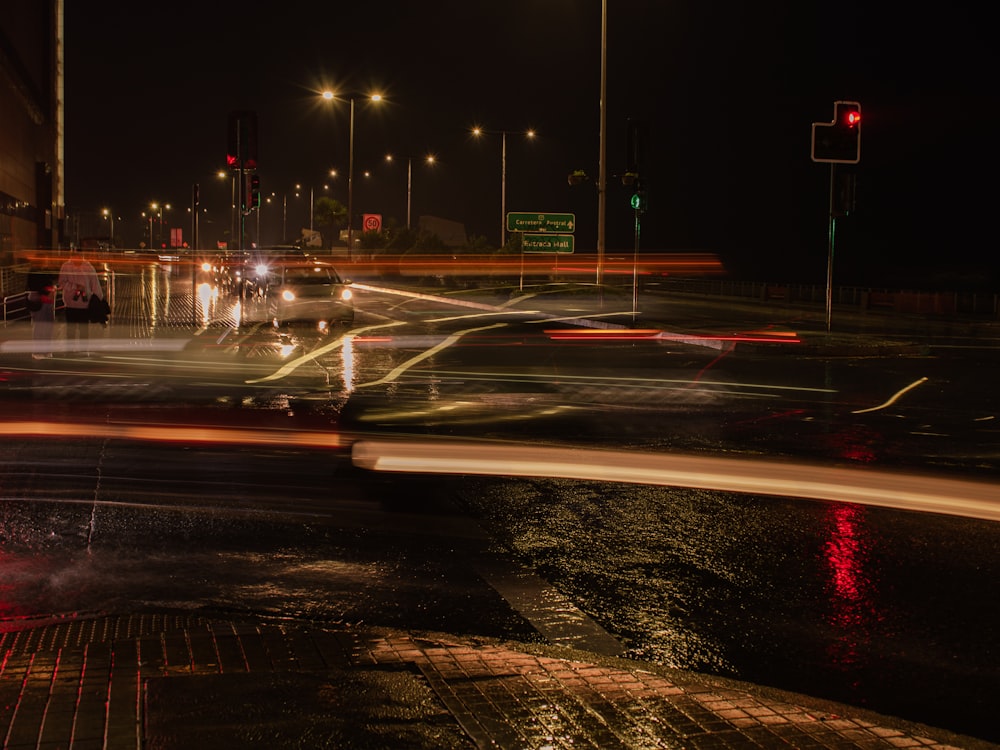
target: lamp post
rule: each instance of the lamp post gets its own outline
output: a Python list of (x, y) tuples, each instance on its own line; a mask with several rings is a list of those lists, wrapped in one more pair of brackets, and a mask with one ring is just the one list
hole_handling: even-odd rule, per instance
[(601, 51), (600, 100), (599, 172), (598, 183), (598, 228), (597, 247), (596, 284), (600, 287), (603, 281), (605, 254), (607, 182), (606, 161), (606, 95), (607, 73), (607, 0), (602, 0)]
[(524, 131), (514, 131), (500, 130), (498, 131), (486, 130), (478, 126), (473, 128), (472, 132), (474, 136), (478, 137), (488, 133), (501, 135), (501, 220), (500, 249), (506, 244), (506, 142), (508, 133), (523, 133), (526, 137), (530, 139), (535, 137), (536, 133), (532, 128)]
[[(348, 259), (351, 259), (353, 251), (353, 187), (354, 165), (354, 137), (355, 103), (356, 98), (363, 98), (373, 102), (383, 101), (381, 95), (377, 94), (366, 95), (362, 96), (352, 94), (347, 97), (350, 103), (349, 138), (349, 157), (348, 192)], [(337, 95), (331, 91), (324, 91), (321, 96), (328, 101), (338, 99)]]
[(114, 216), (112, 210), (107, 208), (103, 208), (101, 212), (105, 220), (109, 220), (110, 224), (110, 230), (109, 243), (111, 247), (114, 247)]
[(228, 177), (231, 183), (231, 194), (229, 207), (230, 209), (230, 224), (227, 241), (227, 248), (232, 248), (234, 240), (236, 221), (236, 209), (235, 205), (236, 197), (236, 173), (225, 170), (219, 170), (215, 173), (220, 182)]
[[(150, 208), (157, 213), (159, 228), (158, 239), (162, 246), (163, 238), (163, 213), (164, 209), (170, 210), (171, 206), (170, 204), (162, 204), (155, 202), (150, 204)], [(151, 246), (152, 244), (152, 216), (150, 217), (151, 227), (150, 231), (151, 237)]]
[[(406, 226), (408, 230), (411, 228), (411, 208), (412, 186), (412, 161), (413, 157), (407, 155), (407, 181)], [(429, 154), (424, 157), (424, 162), (430, 165), (435, 164), (435, 155)], [(392, 154), (386, 154), (386, 161), (392, 162), (394, 158)]]

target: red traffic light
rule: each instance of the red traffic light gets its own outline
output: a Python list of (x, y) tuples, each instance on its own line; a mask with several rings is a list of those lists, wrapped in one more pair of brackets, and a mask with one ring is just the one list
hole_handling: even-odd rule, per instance
[(859, 126), (861, 122), (861, 112), (859, 104), (852, 102), (835, 102), (835, 114), (834, 125), (840, 127), (851, 129)]
[(852, 101), (834, 101), (834, 120), (829, 123), (812, 123), (812, 161), (821, 162), (856, 164), (860, 159), (861, 113), (860, 103)]

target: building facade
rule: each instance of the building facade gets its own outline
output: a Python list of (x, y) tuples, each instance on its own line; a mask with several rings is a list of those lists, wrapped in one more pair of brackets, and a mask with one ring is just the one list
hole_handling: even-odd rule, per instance
[(62, 244), (65, 216), (63, 145), (63, 0), (5, 0), (0, 19), (0, 265), (10, 265), (17, 251), (33, 248), (56, 248)]

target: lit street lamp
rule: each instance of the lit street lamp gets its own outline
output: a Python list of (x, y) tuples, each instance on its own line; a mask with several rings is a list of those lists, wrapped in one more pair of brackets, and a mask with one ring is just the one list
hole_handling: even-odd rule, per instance
[[(314, 218), (315, 198), (316, 186), (310, 183), (309, 198), (309, 229), (311, 233), (314, 229)], [(294, 185), (295, 191), (295, 196), (299, 197), (300, 191), (304, 190), (302, 184), (298, 183)], [(329, 169), (328, 176), (332, 178), (337, 178), (337, 173), (336, 169)], [(318, 187), (322, 190), (328, 192), (330, 187), (328, 183), (324, 183)]]
[[(412, 157), (407, 156), (407, 190), (407, 199), (406, 224), (408, 231), (411, 227), (411, 205), (412, 183)], [(435, 159), (434, 155), (430, 154), (423, 158), (427, 164), (435, 164)], [(385, 159), (391, 163), (394, 158), (392, 154), (388, 154)]]
[(515, 133), (522, 133), (529, 139), (534, 138), (536, 134), (532, 128), (525, 131), (516, 131), (498, 130), (500, 131), (486, 130), (478, 126), (472, 129), (472, 134), (477, 137), (488, 133), (501, 135), (501, 221), (500, 248), (504, 247), (506, 243), (506, 139), (508, 132)]
[(114, 247), (114, 216), (112, 210), (107, 208), (103, 208), (102, 213), (103, 217), (110, 222), (110, 230), (109, 243), (111, 247)]
[[(157, 212), (159, 225), (158, 240), (162, 246), (163, 240), (163, 213), (164, 209), (170, 210), (171, 206), (170, 204), (162, 204), (154, 202), (150, 204), (150, 208), (155, 212)], [(152, 244), (152, 214), (150, 217), (150, 224), (151, 246)]]
[[(349, 140), (349, 163), (348, 186), (348, 258), (352, 258), (353, 246), (353, 186), (354, 164), (354, 122), (355, 102), (356, 98), (363, 98), (373, 102), (379, 102), (383, 99), (379, 94), (367, 95), (360, 97), (352, 94), (348, 97), (350, 105)], [(324, 91), (321, 96), (329, 102), (338, 98), (334, 92)]]
[(234, 238), (236, 231), (236, 173), (223, 170), (219, 170), (216, 174), (219, 179), (223, 180), (228, 176), (231, 182), (230, 215), (230, 225), (227, 242), (227, 248), (232, 248), (234, 243)]

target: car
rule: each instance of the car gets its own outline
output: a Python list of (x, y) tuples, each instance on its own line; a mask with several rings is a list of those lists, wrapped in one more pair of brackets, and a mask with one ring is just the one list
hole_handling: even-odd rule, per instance
[(199, 284), (207, 284), (213, 287), (220, 288), (227, 287), (231, 280), (228, 268), (229, 259), (224, 252), (207, 252), (191, 256), (191, 261), (194, 265), (195, 280)]
[(309, 261), (312, 257), (302, 248), (295, 245), (277, 245), (257, 248), (239, 253), (233, 253), (233, 260), (229, 267), (233, 294), (249, 300), (262, 299), (266, 296), (270, 282), (274, 276), (273, 271), (286, 263), (295, 263)]
[(343, 279), (331, 264), (320, 261), (307, 261), (291, 262), (287, 261), (269, 270), (267, 275), (265, 296), (268, 318), (275, 328), (300, 323), (309, 323), (324, 333), (337, 324), (352, 325), (354, 317), (353, 293), (350, 280)]

